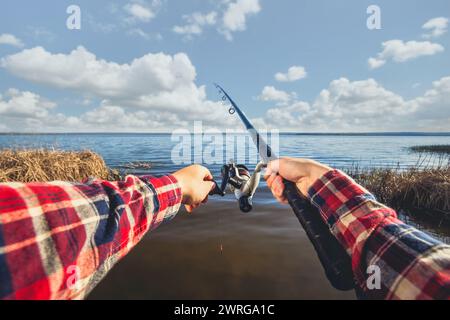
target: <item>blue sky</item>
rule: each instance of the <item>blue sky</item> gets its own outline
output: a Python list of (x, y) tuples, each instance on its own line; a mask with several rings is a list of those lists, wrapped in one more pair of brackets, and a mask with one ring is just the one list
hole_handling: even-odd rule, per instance
[[(425, 1), (303, 0), (209, 0), (42, 1), (4, 0), (0, 7), (0, 131), (169, 131), (174, 128), (191, 127), (194, 120), (202, 120), (205, 125), (221, 128), (234, 127), (236, 122), (223, 123), (227, 110), (220, 107), (212, 82), (221, 83), (254, 120), (257, 126), (289, 131), (450, 131), (450, 71), (448, 21), (450, 2), (443, 0)], [(81, 30), (67, 30), (67, 7), (73, 3), (81, 7)], [(368, 6), (374, 4), (381, 9), (381, 30), (369, 30), (366, 25)], [(378, 61), (377, 68), (371, 68), (368, 62), (369, 57)], [(128, 69), (134, 59), (143, 59), (134, 68)], [(293, 67), (291, 77), (287, 76), (288, 69)], [(141, 74), (140, 70), (149, 70), (149, 74)], [(182, 53), (182, 58), (174, 58), (177, 53)], [(284, 77), (274, 77), (281, 72)]]

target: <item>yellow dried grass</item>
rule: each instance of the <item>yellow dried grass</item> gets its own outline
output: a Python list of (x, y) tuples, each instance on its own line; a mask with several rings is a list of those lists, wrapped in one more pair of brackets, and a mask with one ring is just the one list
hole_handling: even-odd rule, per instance
[(59, 180), (64, 181), (71, 181), (75, 182), (84, 180), (91, 177), (95, 177), (101, 179), (113, 179), (117, 177), (117, 172), (110, 170), (106, 165), (101, 156), (91, 151), (66, 151), (39, 149), (27, 150), (29, 149), (19, 150), (6, 149), (0, 151), (0, 182), (46, 182)]
[(388, 205), (397, 209), (415, 209), (432, 214), (437, 217), (450, 223), (450, 168), (447, 164), (439, 167), (422, 169), (414, 168), (404, 171), (400, 171), (393, 169), (384, 169), (350, 170), (349, 174), (358, 182), (364, 186), (376, 196), (378, 200)]

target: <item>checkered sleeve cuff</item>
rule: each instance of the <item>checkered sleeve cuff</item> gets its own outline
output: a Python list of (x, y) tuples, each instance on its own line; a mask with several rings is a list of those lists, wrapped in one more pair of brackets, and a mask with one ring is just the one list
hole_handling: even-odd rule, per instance
[(332, 229), (340, 217), (355, 209), (368, 200), (375, 200), (374, 196), (368, 191), (356, 183), (355, 181), (339, 170), (332, 170), (323, 175), (320, 179), (317, 180), (309, 190), (308, 195), (310, 200), (320, 211), (322, 217), (329, 226)]
[(151, 176), (141, 176), (140, 179), (152, 186), (157, 196), (159, 209), (163, 214), (162, 220), (166, 221), (170, 220), (176, 215), (180, 208), (182, 200), (182, 195), (180, 186), (176, 178), (172, 175), (165, 176), (159, 177), (158, 178)]
[[(320, 211), (322, 217), (328, 224), (332, 232), (347, 251), (351, 257), (353, 271), (358, 285), (366, 297), (374, 299), (448, 299), (450, 295), (450, 247), (414, 228), (399, 221), (394, 210), (383, 205), (375, 200), (374, 196), (342, 172), (337, 170), (328, 172), (313, 184), (309, 191), (309, 199)], [(380, 283), (377, 288), (368, 285), (369, 276), (368, 265), (381, 271)]]
[(333, 233), (350, 254), (355, 254), (358, 245), (362, 245), (374, 229), (388, 216), (396, 217), (395, 211), (377, 202), (375, 198), (372, 194), (349, 177), (340, 170), (333, 170), (328, 172), (315, 182), (308, 192), (308, 196), (313, 205), (318, 208), (323, 219), (328, 225)]

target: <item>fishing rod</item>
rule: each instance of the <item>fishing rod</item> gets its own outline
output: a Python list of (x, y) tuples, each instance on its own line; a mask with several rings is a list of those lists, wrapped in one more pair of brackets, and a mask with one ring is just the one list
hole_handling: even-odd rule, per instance
[[(322, 219), (318, 210), (304, 197), (300, 193), (297, 188), (295, 183), (283, 179), (285, 189), (284, 194), (312, 244), (316, 252), (328, 279), (334, 288), (344, 291), (350, 290), (355, 288), (355, 283), (351, 266), (351, 261), (350, 257), (331, 232), (327, 225)], [(211, 195), (219, 195), (224, 196), (226, 187), (229, 186), (231, 190), (235, 195), (238, 200), (241, 211), (249, 213), (252, 209), (252, 199), (259, 184), (262, 169), (267, 166), (269, 162), (278, 158), (272, 151), (270, 147), (260, 135), (244, 113), (223, 88), (216, 83), (215, 86), (221, 95), (224, 102), (228, 101), (231, 105), (228, 111), (232, 115), (237, 114), (251, 136), (256, 146), (262, 160), (256, 167), (252, 176), (249, 172), (248, 168), (243, 165), (238, 165), (233, 162), (222, 167), (222, 182), (220, 186), (216, 183)]]

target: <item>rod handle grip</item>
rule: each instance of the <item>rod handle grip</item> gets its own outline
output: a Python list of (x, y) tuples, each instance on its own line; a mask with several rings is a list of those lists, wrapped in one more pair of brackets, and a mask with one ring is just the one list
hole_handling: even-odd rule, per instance
[(285, 180), (283, 180), (285, 188), (284, 194), (312, 244), (316, 252), (328, 279), (334, 288), (343, 291), (347, 291), (355, 288), (354, 276), (352, 270), (350, 257), (322, 219), (317, 208), (312, 205), (307, 199), (302, 196), (297, 188), (295, 183)]

